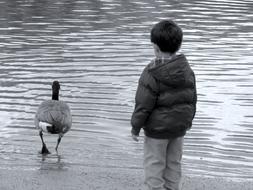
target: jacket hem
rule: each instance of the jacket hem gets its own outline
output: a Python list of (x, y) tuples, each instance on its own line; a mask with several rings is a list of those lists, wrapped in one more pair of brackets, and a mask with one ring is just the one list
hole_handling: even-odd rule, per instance
[(144, 134), (148, 137), (158, 139), (167, 139), (181, 137), (186, 135), (186, 131), (185, 131), (178, 133), (167, 133), (169, 132), (165, 133), (156, 133), (158, 134), (151, 133), (147, 131), (144, 130)]

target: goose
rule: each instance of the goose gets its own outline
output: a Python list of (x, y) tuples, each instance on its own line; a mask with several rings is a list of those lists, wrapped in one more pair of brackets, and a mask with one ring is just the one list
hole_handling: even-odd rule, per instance
[(54, 81), (52, 85), (52, 100), (47, 100), (42, 102), (39, 106), (35, 115), (35, 125), (36, 127), (39, 131), (39, 135), (41, 139), (42, 143), (42, 148), (40, 153), (43, 154), (50, 154), (49, 150), (48, 150), (43, 138), (43, 132), (45, 132), (51, 134), (58, 134), (58, 138), (56, 147), (55, 148), (55, 149), (58, 154), (58, 147), (64, 134), (70, 130), (72, 123), (72, 118), (69, 106), (63, 101), (60, 101), (59, 98), (60, 83), (58, 81)]

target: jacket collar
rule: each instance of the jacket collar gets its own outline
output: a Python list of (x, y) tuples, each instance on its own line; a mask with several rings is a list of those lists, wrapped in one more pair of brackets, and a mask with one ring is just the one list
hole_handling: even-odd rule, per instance
[(187, 60), (183, 54), (179, 54), (181, 55), (174, 55), (176, 56), (169, 58), (171, 59), (156, 59), (151, 62), (148, 68), (149, 72), (157, 79), (162, 82), (166, 84), (180, 85), (185, 81), (186, 75), (185, 77), (187, 70), (188, 72), (189, 65)]

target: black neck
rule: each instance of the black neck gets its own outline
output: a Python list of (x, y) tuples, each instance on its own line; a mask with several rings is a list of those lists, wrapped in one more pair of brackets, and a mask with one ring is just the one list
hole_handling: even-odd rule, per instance
[(55, 91), (52, 95), (52, 100), (59, 100), (59, 93), (55, 93)]

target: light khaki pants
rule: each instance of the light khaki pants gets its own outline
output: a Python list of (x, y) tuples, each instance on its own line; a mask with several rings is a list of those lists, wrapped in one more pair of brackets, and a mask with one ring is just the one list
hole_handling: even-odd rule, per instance
[(144, 145), (144, 164), (145, 180), (145, 184), (148, 190), (179, 190), (180, 183), (181, 177), (181, 162), (182, 156), (183, 142), (184, 138), (183, 137), (168, 139), (156, 139), (145, 136)]

